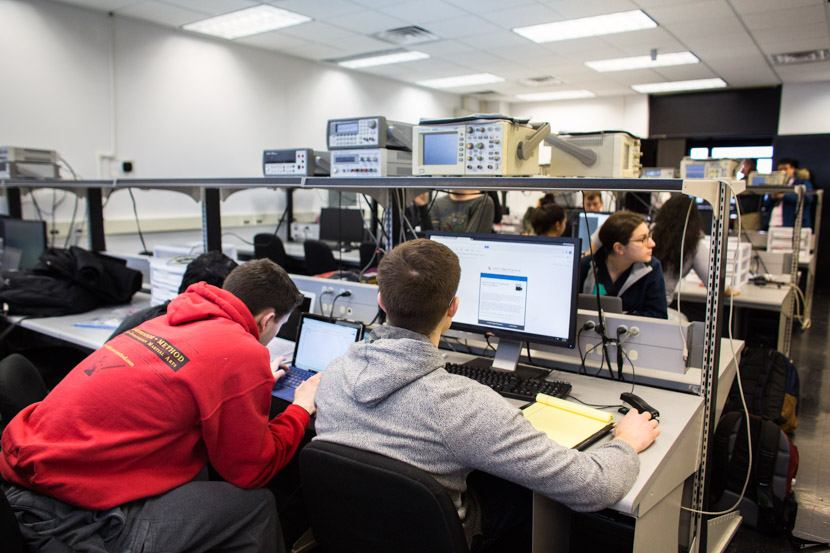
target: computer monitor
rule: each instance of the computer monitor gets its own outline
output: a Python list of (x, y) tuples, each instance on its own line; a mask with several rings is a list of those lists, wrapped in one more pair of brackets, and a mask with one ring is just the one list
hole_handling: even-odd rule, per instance
[(500, 339), (492, 367), (507, 370), (515, 370), (523, 341), (573, 348), (575, 344), (575, 331), (577, 315), (578, 264), (580, 259), (579, 244), (576, 238), (457, 233), (429, 231), (428, 238), (446, 245), (458, 256), (461, 268), (461, 276), (457, 293), (461, 303), (450, 328), (478, 333), (491, 333)]
[(359, 243), (363, 241), (364, 235), (364, 221), (362, 212), (357, 209), (322, 208), (320, 218), (319, 235), (319, 239), (323, 241), (336, 242), (346, 244)]
[(47, 247), (47, 236), (46, 225), (44, 221), (18, 219), (4, 216), (0, 218), (0, 235), (2, 235), (4, 246), (15, 248), (21, 251), (19, 269), (32, 269), (37, 263), (40, 256)]
[(312, 292), (300, 291), (303, 295), (303, 300), (291, 313), (288, 320), (282, 326), (278, 332), (277, 337), (295, 342), (300, 321), (301, 314), (306, 313), (314, 313), (316, 294)]
[(591, 236), (608, 218), (612, 214), (600, 212), (579, 212), (577, 223), (577, 228), (573, 234), (582, 240), (582, 246), (583, 251), (588, 251)]

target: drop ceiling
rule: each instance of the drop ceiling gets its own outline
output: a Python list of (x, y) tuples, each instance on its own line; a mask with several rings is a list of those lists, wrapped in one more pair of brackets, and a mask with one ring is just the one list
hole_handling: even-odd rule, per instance
[[(64, 3), (175, 28), (193, 21), (265, 3), (312, 17), (311, 22), (233, 41), (237, 43), (320, 62), (399, 47), (373, 36), (383, 31), (417, 24), (440, 39), (409, 47), (431, 55), (428, 59), (358, 70), (407, 83), (474, 73), (491, 73), (506, 79), (499, 83), (452, 89), (456, 93), (473, 94), (488, 90), (488, 97), (513, 102), (518, 94), (586, 89), (601, 97), (635, 94), (630, 85), (721, 77), (733, 89), (794, 83), (830, 81), (830, 60), (777, 66), (769, 59), (772, 55), (830, 48), (830, 3), (826, 0), (277, 0), (266, 2), (240, 0), (60, 0)], [(517, 27), (638, 9), (643, 10), (658, 24), (657, 28), (605, 36), (536, 44), (511, 31)], [(693, 65), (601, 73), (584, 66), (586, 61), (648, 55), (654, 50), (658, 53), (692, 51), (701, 61)], [(539, 86), (528, 83), (541, 77), (556, 77)]]

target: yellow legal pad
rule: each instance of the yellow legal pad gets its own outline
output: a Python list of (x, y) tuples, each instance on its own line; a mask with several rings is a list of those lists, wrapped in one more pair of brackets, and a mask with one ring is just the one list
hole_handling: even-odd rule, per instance
[(539, 393), (536, 398), (536, 402), (523, 410), (523, 414), (536, 429), (545, 432), (551, 439), (568, 448), (584, 449), (609, 432), (613, 426), (613, 414), (590, 407)]

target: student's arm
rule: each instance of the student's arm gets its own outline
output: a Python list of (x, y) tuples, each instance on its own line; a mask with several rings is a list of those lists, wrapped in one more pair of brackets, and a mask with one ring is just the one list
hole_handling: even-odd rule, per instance
[[(607, 507), (620, 500), (632, 486), (639, 471), (639, 459), (633, 446), (620, 438), (586, 452), (580, 452), (563, 447), (532, 427), (519, 411), (506, 402), (495, 392), (477, 383), (472, 383), (470, 390), (461, 397), (444, 392), (445, 397), (436, 389), (436, 420), (442, 420), (441, 426), (447, 448), (460, 464), (487, 472), (531, 489), (555, 500), (577, 511), (596, 511)], [(644, 441), (652, 442), (653, 437)]]

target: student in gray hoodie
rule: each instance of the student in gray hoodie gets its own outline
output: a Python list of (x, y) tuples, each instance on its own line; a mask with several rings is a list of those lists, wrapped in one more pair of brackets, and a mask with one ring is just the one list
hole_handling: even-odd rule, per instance
[[(657, 422), (633, 410), (616, 425), (614, 440), (583, 453), (565, 448), (533, 428), (517, 409), (491, 389), (465, 377), (446, 373), (444, 360), (437, 346), (458, 308), (459, 300), (455, 295), (461, 273), (457, 256), (443, 244), (423, 239), (403, 243), (385, 256), (378, 269), (379, 304), (387, 313), (389, 325), (374, 330), (368, 343), (355, 343), (345, 355), (330, 364), (316, 394), (316, 438), (375, 452), (414, 465), (429, 473), (446, 488), (455, 505), (473, 548), (483, 540), (495, 539), (487, 511), (482, 490), (468, 489), (467, 476), (476, 469), (543, 494), (578, 511), (598, 511), (620, 500), (633, 485), (639, 470), (638, 452), (648, 447), (659, 433)], [(530, 504), (517, 506), (518, 511), (530, 512)]]

